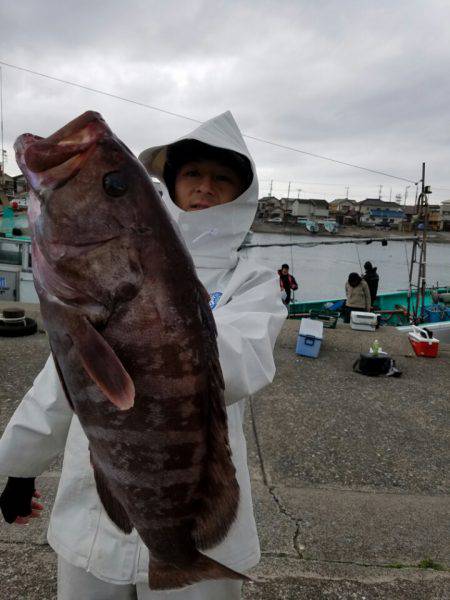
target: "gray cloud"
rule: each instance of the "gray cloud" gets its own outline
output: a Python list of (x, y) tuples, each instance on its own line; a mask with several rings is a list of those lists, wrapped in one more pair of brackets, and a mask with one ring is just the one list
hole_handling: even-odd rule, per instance
[[(433, 202), (450, 198), (449, 145), (450, 50), (447, 33), (450, 5), (445, 1), (370, 0), (316, 1), (211, 1), (193, 0), (189, 2), (134, 0), (127, 2), (27, 0), (17, 3), (0, 0), (0, 60), (203, 120), (231, 108), (244, 133), (411, 179), (419, 178), (421, 163), (426, 161), (429, 184), (444, 188), (433, 193)], [(11, 150), (14, 138), (25, 130), (46, 135), (85, 110), (98, 109), (121, 138), (135, 151), (186, 134), (194, 125), (187, 121), (4, 67), (5, 144), (9, 155), (7, 171), (16, 172)], [(290, 180), (303, 194), (331, 197), (345, 194), (345, 186), (350, 185), (350, 194), (358, 199), (375, 194), (382, 184), (384, 196), (404, 192), (406, 183), (327, 162), (249, 140), (260, 174), (262, 191), (267, 191), (272, 178), (283, 195)]]

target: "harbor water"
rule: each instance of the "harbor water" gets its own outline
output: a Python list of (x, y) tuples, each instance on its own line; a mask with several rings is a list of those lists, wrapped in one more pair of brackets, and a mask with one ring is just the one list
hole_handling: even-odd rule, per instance
[[(379, 293), (385, 293), (408, 289), (409, 263), (411, 259), (412, 242), (389, 241), (387, 246), (382, 246), (380, 239), (369, 244), (355, 244), (317, 245), (306, 247), (285, 247), (275, 246), (243, 249), (242, 253), (263, 263), (276, 272), (284, 262), (288, 264), (299, 285), (299, 289), (295, 294), (295, 300), (307, 301), (345, 297), (345, 282), (350, 272), (363, 272), (364, 262), (369, 261), (378, 268), (380, 278)], [(435, 285), (450, 286), (450, 244), (427, 242), (427, 286)], [(334, 241), (332, 237), (306, 236), (254, 233), (250, 244), (287, 243), (317, 243), (323, 241)], [(344, 238), (336, 238), (335, 241), (342, 241)]]

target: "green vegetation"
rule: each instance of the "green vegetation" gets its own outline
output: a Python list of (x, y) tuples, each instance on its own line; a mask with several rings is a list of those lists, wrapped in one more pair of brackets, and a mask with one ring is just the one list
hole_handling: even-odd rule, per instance
[(440, 564), (435, 562), (431, 559), (427, 558), (427, 559), (422, 560), (417, 566), (422, 569), (430, 569), (439, 570), (441, 571), (446, 570), (444, 566)]

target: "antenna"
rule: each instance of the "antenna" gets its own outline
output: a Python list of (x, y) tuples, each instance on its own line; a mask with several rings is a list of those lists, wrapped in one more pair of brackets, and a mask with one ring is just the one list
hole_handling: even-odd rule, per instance
[(404, 196), (404, 206), (406, 206), (406, 204), (408, 193), (408, 189), (412, 186), (407, 186), (405, 187)]

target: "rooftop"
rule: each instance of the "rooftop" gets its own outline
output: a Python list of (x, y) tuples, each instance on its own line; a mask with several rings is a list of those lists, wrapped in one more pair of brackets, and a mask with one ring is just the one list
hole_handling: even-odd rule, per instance
[(361, 206), (365, 206), (367, 205), (384, 207), (401, 208), (401, 206), (398, 202), (385, 201), (378, 198), (367, 198), (358, 203)]
[(285, 198), (281, 199), (284, 201), (288, 201), (292, 203), (297, 202), (300, 204), (310, 204), (318, 208), (328, 208), (329, 204), (326, 200), (322, 199), (316, 199), (296, 198)]
[(381, 217), (390, 218), (400, 217), (400, 218), (404, 216), (404, 212), (401, 208), (395, 209), (381, 207), (379, 208), (371, 209), (369, 212), (371, 216), (377, 217)]

